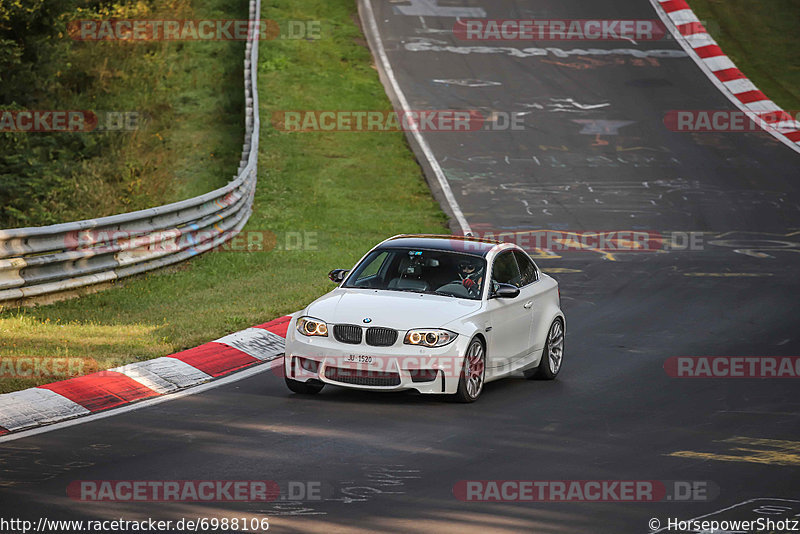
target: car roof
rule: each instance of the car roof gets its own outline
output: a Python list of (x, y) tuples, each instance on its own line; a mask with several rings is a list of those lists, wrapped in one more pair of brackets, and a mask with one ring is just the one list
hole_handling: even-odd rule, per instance
[(399, 235), (388, 239), (380, 244), (377, 248), (404, 248), (426, 250), (436, 250), (449, 251), (474, 255), (484, 257), (493, 249), (504, 244), (497, 241), (469, 236), (420, 234), (418, 235)]

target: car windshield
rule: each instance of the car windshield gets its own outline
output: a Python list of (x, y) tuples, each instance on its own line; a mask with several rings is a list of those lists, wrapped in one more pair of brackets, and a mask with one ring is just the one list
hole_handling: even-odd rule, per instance
[(483, 257), (470, 254), (436, 250), (393, 248), (381, 248), (373, 251), (357, 265), (342, 287), (402, 291), (437, 294), (466, 299), (479, 300), (482, 292), (486, 268), (486, 262)]

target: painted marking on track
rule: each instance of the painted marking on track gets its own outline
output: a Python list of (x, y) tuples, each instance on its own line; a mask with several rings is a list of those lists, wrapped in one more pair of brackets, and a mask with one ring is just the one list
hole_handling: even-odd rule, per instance
[(610, 106), (610, 103), (606, 102), (598, 104), (582, 104), (576, 101), (572, 98), (551, 98), (552, 103), (551, 107), (556, 108), (551, 110), (552, 112), (565, 111), (572, 111), (576, 109), (580, 111), (589, 111), (604, 108)]
[(550, 274), (556, 274), (577, 273), (582, 273), (583, 271), (579, 269), (563, 268), (549, 268), (545, 269), (540, 269), (544, 272)]
[(800, 466), (800, 442), (796, 441), (780, 440), (737, 436), (718, 442), (729, 444), (729, 452), (735, 454), (725, 454), (691, 451), (677, 451), (669, 454), (668, 456), (683, 458), (735, 462), (754, 463), (767, 465)]
[(488, 80), (468, 79), (433, 79), (432, 82), (443, 84), (460, 86), (472, 88), (479, 87), (501, 86), (503, 83)]
[(412, 5), (405, 6), (391, 6), (395, 12), (408, 16), (424, 16), (464, 18), (486, 18), (486, 13), (483, 8), (477, 7), (439, 6), (436, 0), (404, 0)]
[(599, 110), (610, 106), (610, 102), (603, 102), (596, 104), (584, 104), (577, 101), (573, 98), (549, 98), (548, 101), (521, 103), (516, 104), (525, 108), (546, 111), (553, 113), (579, 113), (583, 114)]
[(583, 126), (583, 127), (579, 134), (586, 135), (610, 135), (614, 136), (619, 135), (619, 129), (634, 123), (636, 121), (620, 120), (603, 120), (581, 119), (574, 119), (570, 121)]
[(280, 501), (253, 512), (275, 516), (292, 516), (327, 515), (328, 512), (320, 510), (314, 507), (333, 502), (345, 504), (363, 503), (384, 495), (402, 495), (406, 493), (406, 480), (422, 478), (422, 472), (417, 469), (407, 469), (402, 465), (387, 465), (385, 466), (362, 466), (363, 475), (359, 476), (358, 480), (342, 480), (332, 496), (327, 497), (294, 501), (281, 499)]
[(583, 57), (579, 56), (565, 61), (561, 61), (545, 59), (541, 62), (559, 67), (575, 70), (585, 70), (604, 67), (622, 66), (639, 67), (652, 67), (657, 68), (661, 65), (658, 59), (652, 57), (644, 58), (611, 57), (600, 59), (592, 57)]
[(572, 239), (561, 239), (559, 238), (552, 241), (560, 243), (568, 249), (581, 249), (586, 250), (600, 254), (604, 260), (613, 261), (617, 261), (615, 256), (610, 252), (589, 246), (579, 241)]
[(684, 58), (688, 56), (683, 50), (667, 49), (659, 49), (645, 50), (629, 48), (610, 48), (564, 49), (556, 47), (548, 47), (544, 48), (534, 47), (521, 48), (498, 46), (458, 46), (452, 45), (447, 41), (423, 37), (415, 37), (403, 45), (406, 51), (415, 52), (448, 52), (463, 55), (474, 53), (479, 54), (500, 54), (520, 58), (553, 56), (559, 58), (594, 56), (604, 57), (611, 56), (617, 56), (639, 58), (661, 58), (665, 59)]
[(546, 260), (559, 259), (562, 257), (551, 250), (535, 247), (529, 252), (532, 258), (540, 260)]
[(683, 273), (684, 276), (693, 277), (765, 277), (774, 276), (774, 273), (748, 273), (744, 272), (740, 273), (711, 273), (693, 272), (688, 273)]

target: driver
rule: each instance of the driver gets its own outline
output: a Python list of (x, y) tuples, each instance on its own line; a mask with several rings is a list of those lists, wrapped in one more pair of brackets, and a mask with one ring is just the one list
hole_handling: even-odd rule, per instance
[(471, 292), (477, 291), (481, 285), (483, 277), (483, 270), (481, 264), (478, 260), (468, 259), (459, 261), (458, 266), (458, 272), (462, 285)]

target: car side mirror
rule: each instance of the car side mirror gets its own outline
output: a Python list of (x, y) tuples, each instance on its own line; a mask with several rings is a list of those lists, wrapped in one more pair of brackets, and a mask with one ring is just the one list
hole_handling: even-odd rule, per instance
[(496, 298), (516, 298), (520, 294), (520, 290), (518, 287), (508, 284), (499, 283), (494, 290), (492, 296)]
[(328, 272), (328, 276), (331, 281), (338, 284), (342, 282), (345, 278), (349, 272), (349, 270), (341, 269), (335, 269)]

